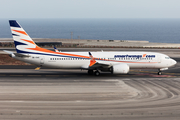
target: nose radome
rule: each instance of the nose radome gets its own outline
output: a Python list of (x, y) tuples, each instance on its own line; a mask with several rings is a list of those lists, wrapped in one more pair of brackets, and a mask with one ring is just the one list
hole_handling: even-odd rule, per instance
[(171, 61), (172, 65), (175, 65), (177, 62), (176, 61), (172, 59)]

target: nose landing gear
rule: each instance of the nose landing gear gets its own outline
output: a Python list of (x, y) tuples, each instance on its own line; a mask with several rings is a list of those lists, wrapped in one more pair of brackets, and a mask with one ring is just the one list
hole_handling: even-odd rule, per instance
[(167, 70), (169, 69), (167, 68), (160, 68), (162, 69), (158, 69), (158, 75), (162, 75), (162, 71)]

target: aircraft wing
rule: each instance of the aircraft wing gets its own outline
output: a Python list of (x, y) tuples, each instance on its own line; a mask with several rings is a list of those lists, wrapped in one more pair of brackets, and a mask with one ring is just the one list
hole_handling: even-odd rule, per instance
[(111, 67), (111, 65), (107, 63), (101, 63), (100, 61), (96, 61), (94, 57), (92, 55), (90, 51), (89, 54), (91, 61), (90, 59), (89, 69), (106, 69), (110, 67)]
[(111, 65), (109, 64), (101, 63), (97, 62), (91, 66), (89, 66), (89, 69), (105, 69), (111, 67)]

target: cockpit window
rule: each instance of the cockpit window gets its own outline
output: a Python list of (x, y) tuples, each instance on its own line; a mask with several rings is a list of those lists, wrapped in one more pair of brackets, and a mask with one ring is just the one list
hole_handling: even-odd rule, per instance
[(170, 57), (165, 57), (165, 59), (170, 59)]

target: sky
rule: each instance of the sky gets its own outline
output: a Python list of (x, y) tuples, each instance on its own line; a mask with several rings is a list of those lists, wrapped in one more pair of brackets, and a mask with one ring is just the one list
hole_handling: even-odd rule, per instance
[(12, 19), (17, 18), (180, 18), (180, 0), (0, 0), (0, 18)]

